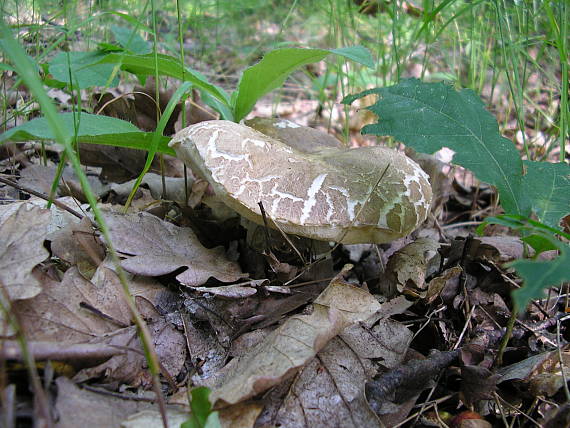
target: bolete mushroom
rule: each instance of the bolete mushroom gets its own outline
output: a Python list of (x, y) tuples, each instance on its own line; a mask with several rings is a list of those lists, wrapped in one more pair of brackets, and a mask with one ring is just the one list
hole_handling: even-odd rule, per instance
[(245, 125), (222, 120), (197, 123), (178, 132), (169, 143), (181, 160), (191, 168), (193, 172), (211, 184), (217, 197), (242, 216), (258, 224), (264, 223), (258, 202), (264, 205), (267, 216), (285, 232), (318, 240), (350, 243), (379, 243), (388, 242), (408, 234), (426, 219), (432, 198), (432, 194), (427, 174), (413, 161), (400, 152), (379, 146), (349, 149), (340, 147), (331, 136), (303, 126), (308, 145), (287, 142), (287, 131), (299, 134), (299, 125), (283, 120), (272, 120), (268, 122), (247, 122), (259, 129), (264, 129), (264, 133)]

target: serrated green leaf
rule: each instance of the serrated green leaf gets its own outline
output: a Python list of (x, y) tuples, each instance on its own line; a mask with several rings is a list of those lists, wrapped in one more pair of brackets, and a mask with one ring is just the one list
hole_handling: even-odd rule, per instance
[[(154, 133), (141, 132), (137, 127), (128, 122), (115, 118), (82, 113), (77, 136), (79, 142), (100, 144), (146, 150), (150, 147)], [(31, 120), (0, 135), (0, 143), (7, 141), (54, 140), (55, 137), (44, 117)], [(74, 118), (72, 113), (60, 113), (59, 117), (62, 125), (69, 135), (74, 135)], [(162, 137), (157, 148), (159, 152), (175, 156), (175, 152), (168, 147), (169, 137)]]
[(70, 76), (74, 86), (83, 89), (94, 86), (104, 86), (109, 85), (109, 87), (118, 85), (119, 79), (116, 77), (109, 82), (114, 67), (110, 64), (103, 64), (99, 63), (106, 55), (98, 51), (92, 52), (61, 52), (52, 59), (49, 64), (49, 71), (56, 80), (70, 84)]
[(530, 300), (544, 297), (544, 288), (558, 285), (565, 281), (570, 281), (570, 249), (567, 244), (559, 243), (560, 255), (553, 260), (546, 261), (526, 260), (520, 260), (510, 263), (510, 266), (514, 267), (518, 275), (524, 279), (524, 286), (512, 293), (515, 304), (519, 311), (522, 312)]
[(148, 42), (143, 39), (138, 33), (129, 28), (115, 25), (110, 27), (115, 38), (124, 49), (131, 52), (135, 54), (147, 54), (151, 52), (151, 48)]
[(565, 216), (570, 213), (570, 165), (563, 163), (556, 163), (524, 161), (524, 165), (526, 169), (526, 174), (524, 177), (524, 190), (532, 205), (532, 209), (535, 213), (541, 222), (547, 225), (558, 228), (561, 219)]
[(417, 79), (409, 79), (391, 87), (372, 89), (353, 96), (346, 97), (343, 103), (351, 103), (355, 100), (369, 94), (378, 94), (380, 98), (377, 103), (367, 108), (379, 117), (379, 122), (364, 127), (361, 132), (382, 136), (391, 136), (420, 152), (432, 153), (446, 146), (455, 152), (453, 162), (470, 170), (481, 180), (493, 185), (499, 189), (503, 206), (507, 212), (525, 215), (530, 214), (530, 203), (523, 191), (522, 176), (523, 171), (521, 158), (513, 143), (499, 134), (496, 119), (485, 109), (481, 100), (472, 90), (466, 89), (459, 91), (444, 83), (423, 83)]
[(288, 48), (276, 49), (267, 53), (261, 61), (245, 70), (241, 78), (236, 91), (232, 95), (234, 110), (234, 119), (237, 123), (246, 116), (261, 97), (282, 85), (290, 74), (304, 65), (320, 61), (332, 53), (342, 56), (368, 66), (373, 66), (373, 60), (368, 50), (360, 46), (331, 50), (300, 48)]
[[(172, 77), (181, 80), (190, 82), (198, 88), (208, 92), (226, 105), (229, 105), (229, 97), (222, 88), (208, 82), (206, 78), (198, 72), (186, 67), (182, 67), (179, 59), (166, 55), (158, 54), (158, 67), (159, 75)], [(121, 68), (136, 75), (146, 76), (155, 74), (155, 60), (153, 54), (141, 55), (117, 54), (110, 54), (101, 59), (101, 64), (121, 64)]]

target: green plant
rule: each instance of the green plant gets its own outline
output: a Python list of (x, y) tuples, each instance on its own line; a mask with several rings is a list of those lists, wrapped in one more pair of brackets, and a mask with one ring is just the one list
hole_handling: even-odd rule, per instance
[(190, 400), (191, 413), (190, 418), (181, 425), (181, 428), (219, 428), (221, 425), (217, 411), (212, 411), (212, 405), (209, 400), (209, 396), (211, 392), (207, 387), (198, 387), (190, 391)]
[[(107, 43), (105, 48), (114, 52), (71, 52), (67, 73), (63, 72), (63, 58), (60, 53), (49, 64), (49, 70), (55, 80), (68, 84), (72, 83), (82, 88), (95, 85), (114, 84), (115, 80), (114, 71), (116, 67), (133, 74), (142, 79), (154, 74), (157, 69), (159, 74), (188, 82), (203, 93), (203, 99), (225, 119), (238, 122), (246, 116), (261, 97), (282, 85), (290, 74), (304, 65), (323, 60), (327, 55), (334, 54), (373, 68), (373, 61), (368, 50), (360, 46), (329, 50), (321, 49), (287, 48), (278, 49), (268, 52), (261, 61), (245, 70), (242, 75), (236, 89), (230, 96), (219, 86), (209, 83), (203, 75), (183, 65), (178, 58), (166, 55), (158, 55), (156, 63), (153, 54), (132, 54), (119, 45), (113, 45), (112, 50)], [(106, 132), (100, 132), (101, 120), (92, 115), (82, 114), (82, 123), (87, 127), (78, 131), (80, 141), (115, 145), (114, 140), (124, 139), (119, 144), (124, 146), (148, 150), (149, 134), (136, 131), (133, 127), (120, 121), (106, 122)], [(41, 119), (36, 119), (0, 135), (0, 143), (9, 139), (16, 141), (23, 141), (32, 137), (46, 141), (53, 137), (47, 132), (41, 132)], [(158, 147), (159, 152), (172, 154), (165, 144), (168, 140), (162, 139)]]
[[(183, 65), (180, 59), (170, 56), (150, 53), (132, 54), (133, 49), (143, 52), (148, 49), (143, 40), (122, 27), (116, 27), (114, 31), (119, 44), (104, 44), (105, 49), (92, 52), (81, 52), (61, 53), (42, 67), (52, 73), (49, 83), (58, 82), (68, 85), (72, 91), (98, 85), (105, 86), (117, 84), (116, 72), (119, 68), (135, 75), (142, 80), (151, 75), (177, 78), (183, 82), (174, 95), (162, 116), (155, 132), (143, 133), (130, 123), (117, 119), (107, 118), (85, 113), (80, 114), (60, 113), (62, 124), (68, 132), (80, 141), (141, 149), (150, 152), (145, 166), (130, 196), (134, 195), (142, 178), (149, 168), (156, 153), (175, 154), (167, 145), (170, 138), (162, 136), (162, 132), (176, 103), (194, 87), (201, 91), (203, 100), (220, 113), (221, 117), (229, 120), (240, 121), (251, 111), (259, 98), (282, 85), (289, 75), (304, 65), (320, 61), (332, 53), (373, 68), (373, 60), (365, 48), (358, 46), (331, 50), (317, 49), (286, 48), (269, 51), (260, 62), (244, 71), (237, 88), (230, 96), (220, 87), (210, 83), (199, 73)], [(13, 141), (25, 141), (31, 139), (50, 140), (54, 137), (43, 118), (37, 118), (0, 135), (0, 143), (9, 139)]]
[[(560, 219), (570, 212), (570, 166), (564, 163), (522, 161), (513, 143), (499, 134), (496, 120), (484, 107), (482, 101), (471, 89), (456, 91), (452, 86), (442, 83), (424, 83), (416, 79), (409, 79), (389, 87), (372, 89), (345, 98), (342, 102), (349, 104), (369, 94), (379, 95), (379, 101), (367, 108), (380, 118), (379, 122), (363, 127), (362, 133), (383, 136), (391, 136), (420, 152), (432, 153), (444, 147), (448, 147), (455, 152), (453, 162), (470, 170), (481, 180), (498, 188), (502, 204), (507, 214), (523, 219), (533, 214), (545, 225), (541, 233), (551, 234), (551, 242), (560, 252), (559, 258), (549, 261), (533, 261), (533, 270), (529, 269), (528, 261), (519, 261), (512, 264), (524, 278), (534, 279), (532, 285), (528, 285), (514, 296), (520, 310), (547, 285), (555, 285), (562, 281), (570, 280), (570, 270), (568, 266), (568, 245), (556, 240), (555, 235), (562, 235), (562, 231), (558, 230)], [(542, 280), (536, 282), (537, 274)]]

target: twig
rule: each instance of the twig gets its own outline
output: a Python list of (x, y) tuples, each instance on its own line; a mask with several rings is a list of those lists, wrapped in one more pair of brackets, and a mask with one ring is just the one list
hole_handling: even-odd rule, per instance
[[(7, 179), (3, 177), (0, 177), (0, 182), (15, 188), (19, 190), (29, 194), (40, 198), (45, 200), (49, 202), (50, 198), (46, 195), (21, 185), (11, 180)], [(84, 215), (74, 210), (63, 203), (54, 199), (50, 201), (58, 207), (66, 211), (79, 218), (79, 219), (83, 219)]]

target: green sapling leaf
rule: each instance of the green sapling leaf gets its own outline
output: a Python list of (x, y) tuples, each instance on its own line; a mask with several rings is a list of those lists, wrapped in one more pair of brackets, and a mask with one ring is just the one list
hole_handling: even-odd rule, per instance
[[(116, 76), (109, 82), (114, 67), (110, 64), (99, 64), (100, 60), (106, 55), (99, 51), (91, 52), (61, 52), (52, 59), (49, 63), (49, 71), (53, 76), (57, 80), (68, 84), (72, 83), (76, 88), (83, 89), (94, 86), (107, 86), (112, 87), (118, 85), (119, 80)], [(70, 83), (70, 76), (72, 81)]]
[(377, 94), (380, 98), (377, 103), (366, 108), (379, 116), (379, 122), (363, 127), (362, 133), (383, 136), (391, 136), (420, 152), (432, 153), (446, 146), (455, 152), (453, 162), (471, 170), (480, 179), (499, 188), (503, 207), (507, 212), (525, 215), (530, 214), (530, 202), (524, 192), (523, 181), (523, 166), (518, 151), (512, 142), (499, 134), (496, 120), (485, 108), (479, 97), (470, 88), (457, 91), (451, 86), (443, 83), (424, 83), (416, 79), (407, 79), (391, 87), (373, 89), (344, 98), (343, 103), (349, 104), (357, 99), (369, 94)]
[(369, 50), (362, 46), (359, 45), (355, 46), (334, 49), (330, 51), (333, 53), (339, 55), (345, 58), (361, 64), (369, 68), (375, 68), (375, 64)]
[(241, 78), (236, 91), (232, 96), (234, 111), (234, 119), (237, 123), (246, 116), (253, 108), (255, 104), (261, 97), (282, 85), (290, 74), (304, 65), (320, 61), (330, 54), (333, 53), (370, 67), (374, 65), (370, 53), (366, 48), (358, 46), (331, 50), (299, 48), (284, 48), (271, 51), (266, 54), (261, 61), (245, 70)]
[[(189, 81), (197, 88), (205, 91), (225, 104), (229, 106), (229, 97), (225, 91), (221, 88), (208, 82), (206, 78), (200, 73), (187, 67), (182, 66), (180, 60), (168, 55), (158, 54), (158, 67), (159, 75), (172, 77), (184, 81)], [(120, 64), (122, 69), (139, 76), (154, 76), (156, 67), (154, 55), (150, 54), (142, 55), (134, 55), (119, 53), (114, 53), (101, 58), (100, 63), (105, 64)]]
[[(131, 148), (143, 150), (149, 150), (154, 133), (141, 131), (134, 125), (129, 122), (106, 116), (81, 113), (77, 135), (77, 140), (81, 142)], [(55, 137), (45, 117), (40, 117), (13, 128), (0, 135), (0, 144), (8, 140), (16, 142), (35, 140), (54, 140)], [(73, 113), (61, 113), (57, 115), (63, 128), (67, 131), (68, 135), (75, 135)], [(156, 151), (175, 156), (175, 152), (168, 147), (169, 137), (161, 137)]]
[(110, 27), (115, 38), (120, 45), (126, 50), (135, 54), (149, 54), (152, 50), (148, 42), (143, 39), (137, 32), (132, 29), (120, 26), (114, 25)]

